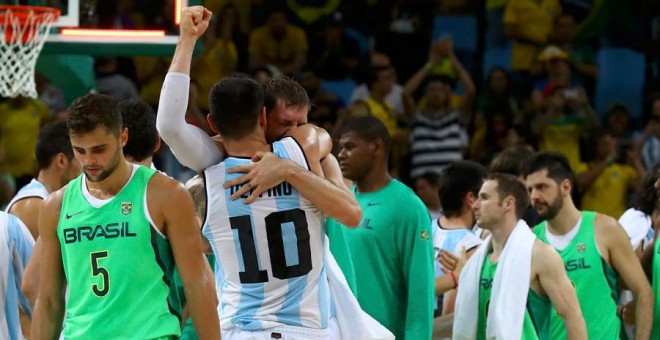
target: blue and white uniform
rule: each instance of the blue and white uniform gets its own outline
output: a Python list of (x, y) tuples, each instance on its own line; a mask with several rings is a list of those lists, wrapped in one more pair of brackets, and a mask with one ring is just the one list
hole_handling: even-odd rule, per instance
[[(460, 256), (462, 246), (468, 251), (480, 245), (483, 241), (470, 229), (465, 228), (461, 229), (446, 229), (441, 226), (439, 219), (437, 219), (432, 221), (431, 227), (433, 240), (434, 253), (436, 257), (442, 249), (452, 253), (457, 256)], [(445, 273), (441, 270), (442, 266), (439, 261), (435, 261), (435, 275), (436, 279)]]
[(27, 227), (16, 217), (4, 212), (0, 212), (0, 288), (2, 292), (0, 295), (0, 304), (3, 308), (0, 312), (0, 339), (21, 339), (22, 337), (19, 316), (19, 305), (29, 317), (31, 314), (31, 308), (26, 298), (20, 290), (21, 286), (23, 273), (32, 252), (34, 245), (34, 241)]
[[(252, 204), (244, 205), (240, 199), (232, 201), (230, 195), (241, 187), (223, 188), (223, 183), (241, 175), (226, 173), (229, 168), (250, 163), (249, 159), (229, 157), (224, 161), (205, 170), (207, 201), (207, 216), (202, 232), (209, 241), (218, 261), (216, 283), (220, 303), (218, 309), (223, 331), (259, 331), (275, 329), (300, 330), (327, 330), (330, 316), (330, 298), (323, 255), (325, 242), (324, 219), (323, 214), (286, 181), (265, 192)], [(293, 138), (288, 137), (272, 144), (273, 153), (282, 158), (291, 160), (305, 169), (309, 169), (303, 150)], [(312, 338), (321, 333), (306, 333)]]
[(23, 199), (28, 198), (35, 197), (39, 198), (44, 199), (50, 194), (44, 185), (36, 179), (32, 179), (30, 183), (21, 188), (15, 196), (11, 200), (8, 204), (5, 211), (9, 211), (15, 203)]

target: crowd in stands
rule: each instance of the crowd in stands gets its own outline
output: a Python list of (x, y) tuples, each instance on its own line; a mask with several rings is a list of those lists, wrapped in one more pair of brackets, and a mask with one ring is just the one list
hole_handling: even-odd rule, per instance
[[(240, 72), (263, 82), (274, 75), (285, 74), (300, 82), (313, 102), (308, 121), (328, 130), (336, 138), (349, 119), (370, 114), (383, 122), (394, 140), (390, 164), (391, 173), (415, 189), (434, 213), (442, 210), (438, 201), (429, 192), (437, 191), (438, 176), (448, 164), (466, 158), (487, 165), (502, 151), (511, 147), (562, 152), (568, 159), (576, 178), (578, 201), (583, 209), (593, 210), (618, 218), (629, 206), (630, 194), (638, 188), (645, 174), (660, 161), (660, 71), (660, 5), (653, 1), (595, 0), (590, 1), (546, 0), (458, 0), (276, 1), (208, 0), (201, 3), (213, 11), (214, 17), (192, 67), (187, 121), (211, 133), (206, 121), (209, 88), (221, 78)], [(4, 204), (35, 175), (36, 161), (33, 152), (38, 131), (45, 122), (66, 118), (66, 104), (61, 90), (38, 77), (39, 99), (15, 98), (0, 102), (0, 163), (0, 201)], [(105, 57), (96, 59), (96, 91), (121, 99), (141, 99), (155, 107), (170, 59), (155, 57)], [(99, 1), (98, 16), (80, 23), (107, 28), (163, 28), (172, 33), (167, 1), (115, 1)], [(188, 176), (164, 146), (154, 162), (170, 174), (184, 181)]]

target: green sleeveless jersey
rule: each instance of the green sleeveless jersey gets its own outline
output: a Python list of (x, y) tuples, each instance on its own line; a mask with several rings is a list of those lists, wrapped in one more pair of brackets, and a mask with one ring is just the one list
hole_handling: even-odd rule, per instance
[[(527, 307), (524, 318), (521, 339), (529, 340), (530, 339), (549, 339), (549, 322), (551, 306), (547, 297), (539, 295), (530, 288), (528, 294)], [(479, 287), (479, 306), (477, 330), (477, 340), (486, 340), (487, 318), (492, 289), (493, 281), (497, 267), (497, 263), (492, 264), (488, 256), (484, 261), (481, 273)]]
[[(557, 250), (563, 260), (567, 274), (575, 288), (586, 324), (589, 339), (618, 339), (621, 325), (621, 321), (617, 315), (617, 292), (616, 288), (618, 275), (602, 258), (597, 247), (594, 232), (594, 222), (595, 216), (594, 212), (583, 211), (581, 222), (578, 232), (564, 250)], [(551, 316), (551, 334), (553, 339), (566, 339), (566, 334), (564, 322), (554, 310)], [(547, 222), (543, 221), (532, 230), (542, 241), (549, 244), (546, 234)]]
[(83, 193), (83, 174), (69, 183), (65, 190), (57, 232), (60, 243), (64, 271), (69, 288), (69, 296), (66, 306), (64, 337), (68, 339), (150, 339), (180, 336), (180, 307), (172, 279), (174, 263), (169, 242), (152, 224), (147, 212), (145, 199), (147, 183), (156, 171), (139, 165), (127, 183), (116, 196), (108, 200), (88, 200)]
[(652, 281), (653, 285), (653, 289), (655, 300), (653, 330), (651, 339), (656, 340), (660, 340), (660, 237), (655, 242), (653, 257)]

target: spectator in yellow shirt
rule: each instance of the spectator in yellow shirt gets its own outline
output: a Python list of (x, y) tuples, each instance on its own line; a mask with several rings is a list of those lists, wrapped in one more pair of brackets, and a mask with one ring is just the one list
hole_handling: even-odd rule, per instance
[[(602, 213), (618, 219), (626, 211), (628, 193), (638, 187), (640, 179), (645, 176), (645, 171), (637, 151), (632, 148), (619, 152), (616, 138), (608, 132), (601, 132), (595, 137), (596, 152), (594, 161), (580, 166), (576, 180), (577, 187), (584, 193), (582, 199), (582, 209)], [(625, 156), (622, 160), (619, 155)]]
[(565, 155), (572, 169), (576, 173), (581, 161), (579, 144), (581, 136), (590, 129), (598, 126), (598, 119), (589, 104), (583, 89), (575, 93), (566, 90), (572, 90), (559, 85), (550, 85), (544, 89), (543, 94), (546, 109), (536, 117), (532, 123), (532, 131), (538, 138), (540, 151), (556, 151)]
[(28, 98), (20, 96), (9, 100), (0, 104), (0, 146), (5, 156), (3, 166), (3, 170), (12, 176), (16, 181), (16, 188), (19, 189), (30, 181), (35, 174), (36, 166), (36, 157), (34, 152), (37, 140), (37, 136), (41, 128), (48, 120), (48, 108), (44, 103), (37, 99)]
[(284, 10), (280, 9), (275, 9), (268, 17), (265, 25), (258, 28), (251, 32), (249, 46), (250, 64), (251, 68), (255, 68), (263, 66), (271, 65), (277, 68), (282, 74), (293, 74), (299, 72), (306, 61), (306, 54), (308, 50), (308, 42), (304, 31), (300, 28), (288, 23)]
[(512, 52), (511, 69), (515, 71), (530, 71), (530, 69), (540, 51), (541, 46), (545, 45), (553, 30), (553, 23), (555, 19), (561, 12), (561, 7), (558, 0), (510, 0), (506, 6), (503, 20), (505, 33), (513, 39)]

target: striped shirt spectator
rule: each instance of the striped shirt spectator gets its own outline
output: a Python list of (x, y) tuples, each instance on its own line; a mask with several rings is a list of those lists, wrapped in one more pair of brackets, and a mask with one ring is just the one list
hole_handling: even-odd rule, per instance
[(463, 152), (468, 144), (468, 138), (467, 133), (460, 121), (460, 113), (456, 110), (442, 116), (434, 116), (418, 113), (415, 117), (411, 134), (412, 166), (410, 177), (416, 177), (428, 172), (440, 174), (445, 167), (453, 162), (463, 159)]

